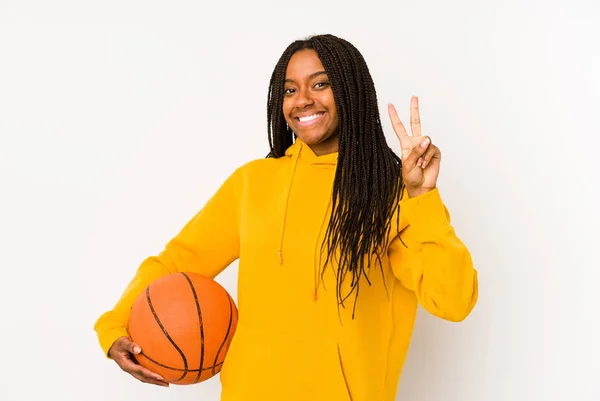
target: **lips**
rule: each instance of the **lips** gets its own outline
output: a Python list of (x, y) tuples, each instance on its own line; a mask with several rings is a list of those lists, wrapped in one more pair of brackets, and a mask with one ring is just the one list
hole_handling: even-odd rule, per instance
[(314, 125), (321, 120), (321, 119), (325, 113), (326, 112), (315, 112), (317, 113), (306, 114), (301, 116), (297, 116), (294, 118), (298, 121), (298, 125), (301, 127), (305, 127), (309, 126)]
[(322, 116), (323, 112), (319, 112), (321, 113), (315, 113), (311, 115), (298, 117), (296, 118), (301, 122), (308, 122), (312, 120), (314, 120)]

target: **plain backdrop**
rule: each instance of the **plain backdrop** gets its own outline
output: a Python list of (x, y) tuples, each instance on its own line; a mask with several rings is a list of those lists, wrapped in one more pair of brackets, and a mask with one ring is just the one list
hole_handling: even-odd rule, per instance
[[(219, 378), (193, 386), (162, 388), (139, 383), (103, 356), (92, 327), (99, 314), (112, 307), (144, 258), (159, 252), (238, 165), (267, 155), (266, 106), (268, 80), (278, 57), (290, 41), (316, 33), (332, 33), (352, 41), (365, 56), (376, 84), (384, 128), (391, 147), (400, 150), (386, 114), (386, 103), (393, 102), (407, 122), (411, 94), (420, 96), (422, 128), (442, 150), (443, 158), (439, 187), (459, 236), (470, 248), (480, 276), (480, 301), (471, 316), (460, 324), (447, 323), (420, 311), (397, 399), (415, 401), (599, 401), (598, 377), (600, 356), (598, 227), (600, 223), (597, 155), (600, 99), (600, 4), (595, 1), (438, 0), (381, 2), (169, 1), (0, 1), (0, 334), (1, 338), (0, 391), (1, 401), (62, 400), (218, 401)], [(235, 295), (237, 267), (235, 263), (216, 279)]]

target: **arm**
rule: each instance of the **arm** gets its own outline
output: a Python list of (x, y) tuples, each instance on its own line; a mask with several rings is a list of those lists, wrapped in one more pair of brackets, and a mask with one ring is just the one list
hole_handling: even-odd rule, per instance
[(131, 307), (141, 292), (152, 282), (165, 275), (182, 271), (199, 273), (213, 278), (239, 257), (239, 199), (237, 195), (239, 176), (237, 172), (232, 174), (206, 204), (167, 245), (159, 255), (147, 258), (139, 267), (135, 275), (113, 309), (102, 314), (94, 325), (101, 346), (106, 356), (111, 346), (118, 338), (128, 335), (127, 326)]
[(466, 247), (456, 235), (450, 221), (450, 216), (441, 199), (437, 188), (422, 195), (402, 200), (400, 210), (402, 217), (408, 224), (391, 242), (388, 248), (388, 255), (394, 274), (404, 287), (414, 292), (420, 304), (430, 313), (443, 319), (456, 322), (464, 320), (470, 313), (478, 300), (478, 285), (477, 272), (474, 268), (470, 253)]

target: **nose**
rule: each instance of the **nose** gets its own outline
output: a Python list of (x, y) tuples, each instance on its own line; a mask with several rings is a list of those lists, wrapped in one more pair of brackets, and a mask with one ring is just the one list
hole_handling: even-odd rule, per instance
[(297, 92), (295, 107), (300, 108), (306, 108), (306, 107), (314, 105), (314, 100), (311, 95), (310, 91), (306, 89), (302, 89)]

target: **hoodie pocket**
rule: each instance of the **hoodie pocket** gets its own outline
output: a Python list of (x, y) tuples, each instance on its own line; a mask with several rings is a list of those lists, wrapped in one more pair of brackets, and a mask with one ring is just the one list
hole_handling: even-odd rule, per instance
[(236, 332), (225, 359), (220, 376), (222, 387), (222, 401), (244, 400), (277, 401), (352, 401), (344, 374), (337, 342), (316, 337), (281, 334), (266, 330), (238, 326)]

